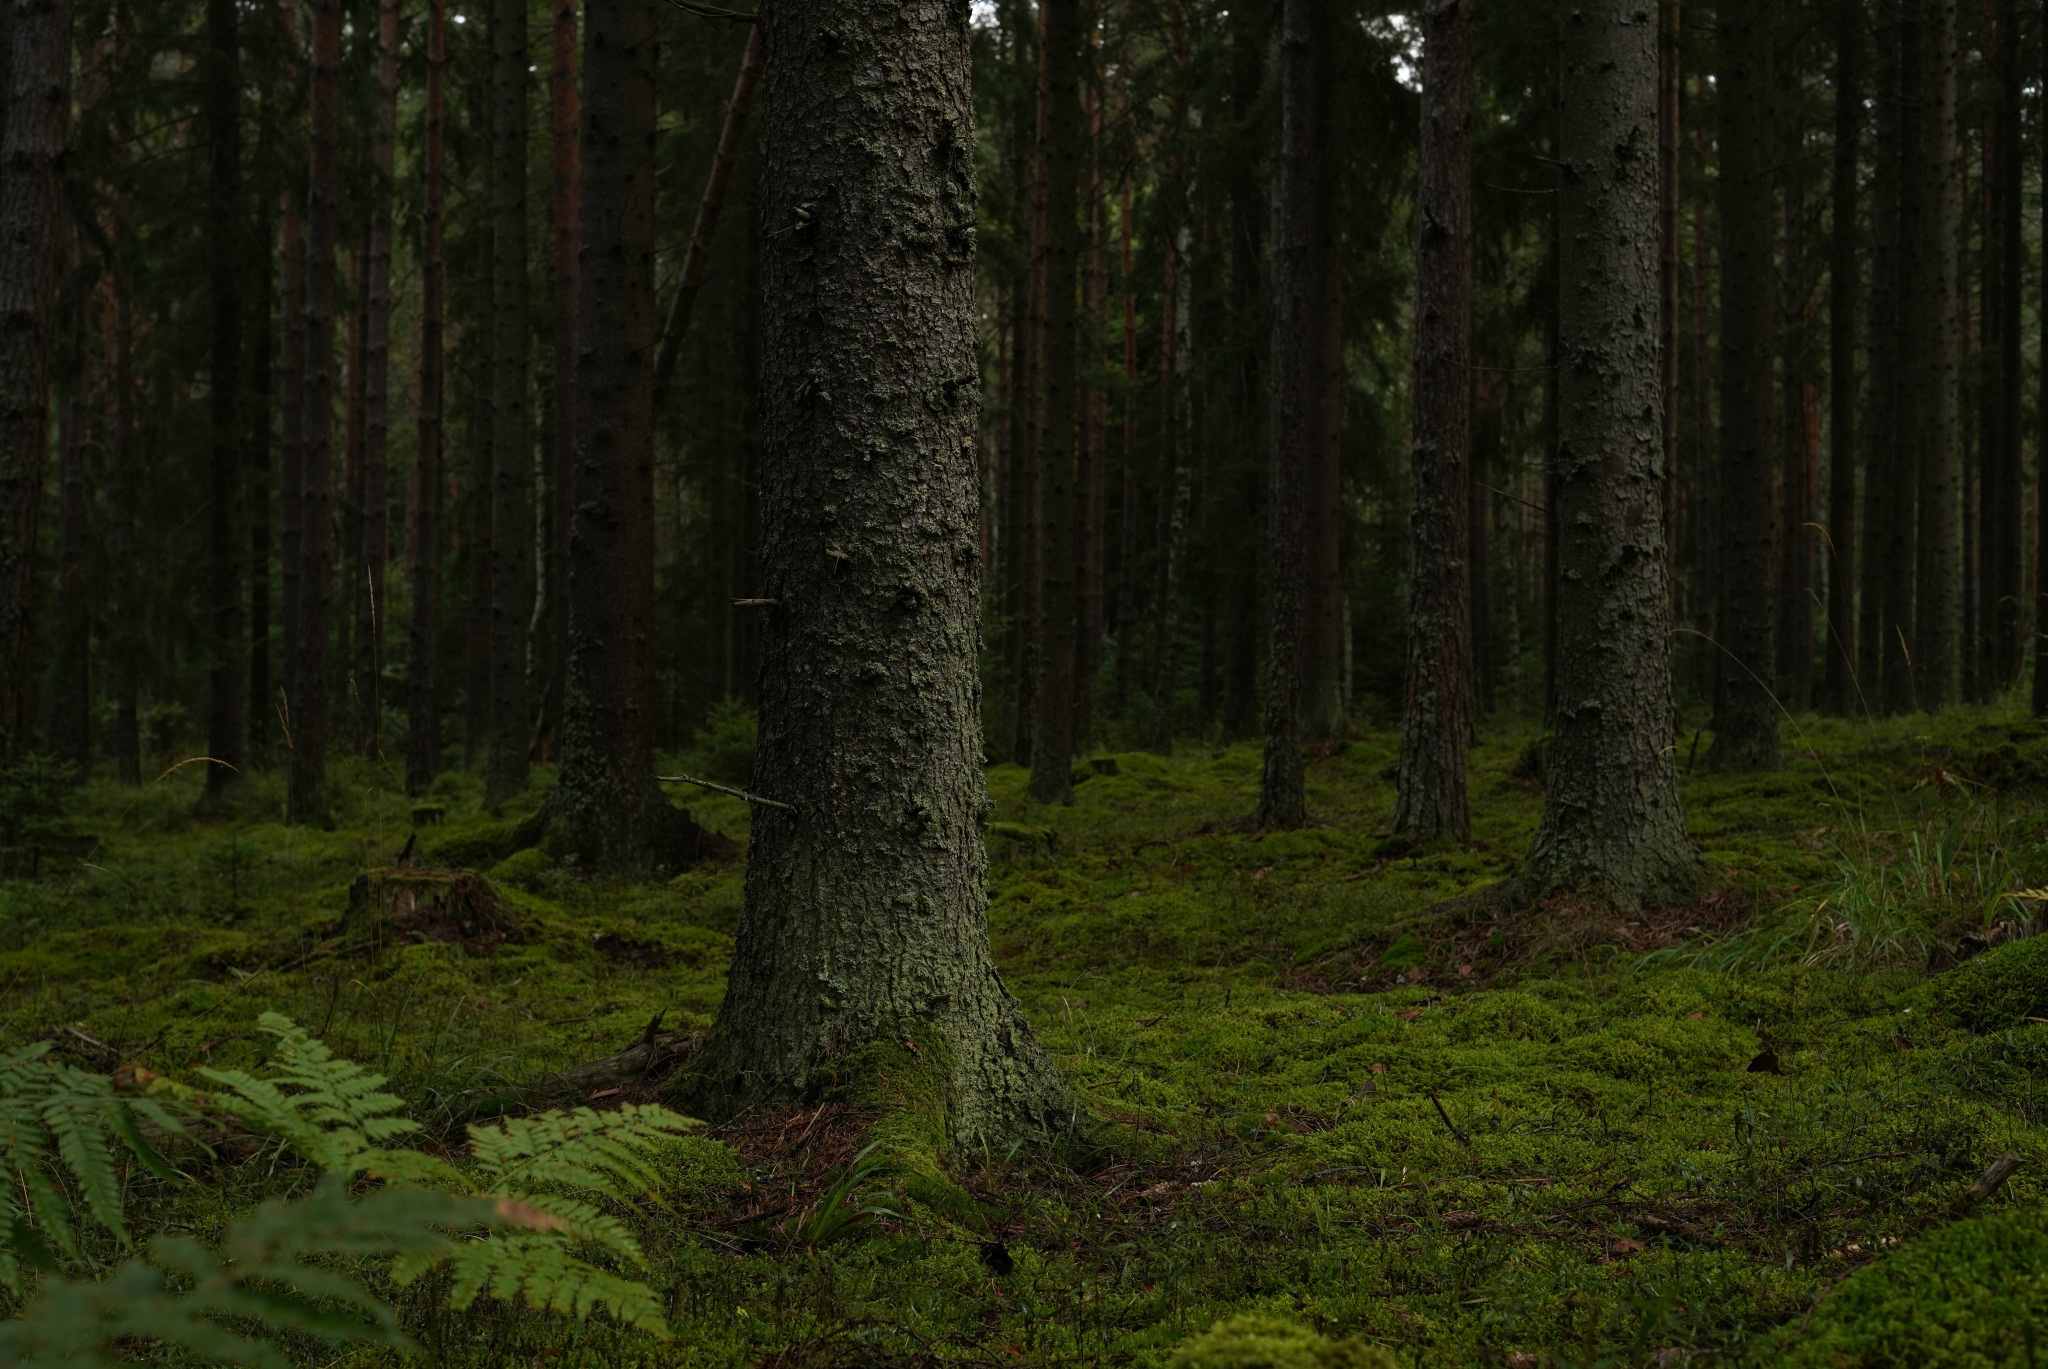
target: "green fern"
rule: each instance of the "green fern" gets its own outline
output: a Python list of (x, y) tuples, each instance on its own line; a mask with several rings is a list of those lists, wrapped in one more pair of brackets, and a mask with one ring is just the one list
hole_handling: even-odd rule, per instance
[(23, 1290), (25, 1267), (54, 1271), (62, 1261), (84, 1262), (77, 1228), (89, 1220), (125, 1246), (131, 1241), (123, 1217), (119, 1156), (124, 1151), (160, 1177), (173, 1178), (176, 1174), (144, 1139), (139, 1122), (147, 1121), (172, 1133), (183, 1131), (177, 1119), (153, 1099), (120, 1097), (109, 1079), (48, 1060), (49, 1042), (37, 1044), (0, 1056), (0, 1164), (5, 1166), (7, 1183), (0, 1187), (0, 1284), (18, 1295)]

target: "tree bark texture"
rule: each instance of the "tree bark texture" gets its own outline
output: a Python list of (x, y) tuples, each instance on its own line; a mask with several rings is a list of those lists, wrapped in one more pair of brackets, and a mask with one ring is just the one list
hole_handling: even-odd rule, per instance
[(0, 148), (0, 764), (25, 754), (30, 746), (32, 694), (39, 655), (34, 646), (35, 567), (49, 434), (49, 401), (57, 268), (65, 210), (61, 168), (68, 140), (71, 93), (71, 6), (68, 0), (9, 0), (12, 17), (5, 142)]
[(1037, 596), (1037, 678), (1028, 793), (1036, 803), (1072, 803), (1073, 793), (1069, 772), (1074, 744), (1074, 701), (1078, 646), (1080, 493), (1077, 443), (1081, 413), (1077, 298), (1080, 252), (1078, 204), (1086, 132), (1080, 90), (1086, 31), (1082, 0), (1044, 0), (1045, 99), (1042, 154), (1045, 180), (1044, 322), (1042, 419), (1038, 445), (1041, 563)]
[(978, 404), (973, 272), (975, 195), (966, 8), (933, 0), (766, 0), (763, 6), (764, 451), (762, 489), (764, 591), (778, 603), (764, 632), (759, 744), (752, 788), (797, 810), (757, 809), (744, 904), (725, 1001), (701, 1056), (700, 1103), (716, 1115), (753, 1101), (798, 1097), (863, 1048), (919, 1051), (940, 1079), (954, 1136), (1048, 1133), (1071, 1118), (1069, 1095), (997, 974), (987, 940), (978, 650), (980, 611), (974, 437)]
[(550, 204), (552, 263), (553, 342), (549, 477), (552, 493), (548, 523), (550, 578), (554, 582), (556, 603), (550, 605), (553, 633), (546, 709), (550, 724), (560, 725), (567, 685), (566, 676), (571, 643), (565, 581), (570, 561), (570, 539), (575, 507), (575, 456), (578, 428), (578, 273), (580, 233), (579, 188), (578, 0), (551, 0), (553, 14), (549, 87), (552, 188)]
[(1465, 771), (1466, 745), (1474, 725), (1471, 660), (1470, 489), (1472, 233), (1470, 154), (1473, 0), (1431, 0), (1421, 15), (1423, 45), (1411, 472), (1409, 608), (1405, 696), (1393, 831), (1416, 842), (1464, 841), (1469, 834)]
[(252, 767), (269, 764), (273, 731), (272, 637), (274, 614), (271, 579), (274, 547), (271, 511), (274, 470), (273, 407), (277, 374), (275, 311), (279, 307), (274, 184), (274, 128), (271, 111), (274, 94), (266, 88), (259, 140), (262, 183), (253, 235), (257, 293), (248, 311), (254, 329), (245, 351), (248, 366), (247, 399), (244, 409), (248, 523), (246, 575), (248, 593), (246, 719), (246, 748)]
[(1297, 828), (1306, 822), (1305, 776), (1302, 751), (1306, 658), (1306, 500), (1322, 395), (1318, 361), (1321, 350), (1321, 294), (1326, 284), (1318, 249), (1318, 134), (1323, 125), (1317, 0), (1283, 0), (1279, 46), (1280, 138), (1272, 186), (1271, 321), (1268, 574), (1271, 599), (1261, 794), (1255, 820), (1269, 828)]
[(1983, 376), (1990, 392), (1985, 401), (1986, 432), (1982, 458), (1982, 572), (1980, 600), (1987, 638), (1987, 694), (2001, 694), (2016, 682), (2022, 661), (2022, 512), (2024, 496), (2021, 445), (2023, 239), (2022, 126), (2022, 32), (2018, 0), (1996, 0), (1994, 67), (1995, 109), (1992, 121), (1991, 222), (1986, 225), (1986, 351), (1992, 354)]
[(1320, 92), (1314, 145), (1319, 149), (1311, 164), (1314, 268), (1323, 280), (1314, 297), (1311, 350), (1315, 392), (1311, 434), (1302, 456), (1308, 465), (1303, 510), (1305, 538), (1302, 732), (1310, 740), (1338, 738), (1348, 724), (1343, 687), (1342, 481), (1341, 450), (1344, 404), (1341, 232), (1338, 158), (1330, 151), (1337, 145), (1334, 55), (1338, 37), (1333, 12), (1325, 5), (1314, 12), (1315, 39), (1310, 57), (1317, 69), (1312, 79)]
[(243, 307), (239, 282), (248, 265), (244, 258), (241, 192), (240, 41), (234, 0), (208, 0), (206, 9), (205, 96), (210, 155), (207, 218), (211, 318), (209, 392), (209, 615), (208, 764), (202, 804), (216, 804), (241, 777), (246, 761), (245, 643), (242, 590), (245, 549), (245, 515), (241, 416)]
[(326, 769), (329, 705), (328, 672), (334, 538), (332, 527), (332, 424), (335, 389), (334, 362), (335, 260), (338, 223), (339, 68), (341, 52), (341, 0), (312, 0), (309, 162), (306, 227), (302, 460), (300, 621), (288, 704), (293, 718), (287, 811), (294, 822), (323, 821), (327, 818)]
[(1782, 39), (1777, 55), (1779, 88), (1777, 177), (1782, 208), (1781, 253), (1778, 277), (1781, 284), (1779, 446), (1780, 535), (1778, 547), (1775, 691), (1782, 709), (1797, 714), (1812, 705), (1814, 594), (1814, 523), (1816, 519), (1816, 431), (1809, 321), (1812, 298), (1805, 243), (1805, 131), (1801, 101), (1803, 73), (1799, 43), (1805, 19), (1781, 12), (1777, 20)]
[(1904, 48), (1908, 106), (1918, 110), (1907, 146), (1908, 166), (1901, 291), (1905, 390), (1915, 409), (1901, 433), (1917, 449), (1919, 477), (1912, 670), (1916, 709), (1932, 711), (1960, 702), (1963, 609), (1962, 462), (1958, 424), (1959, 341), (1957, 336), (1958, 226), (1961, 214), (1961, 185), (1956, 147), (1957, 57), (1955, 0), (1908, 0), (1914, 7), (1914, 24)]
[(279, 329), (278, 375), (280, 452), (279, 518), (280, 620), (280, 668), (277, 694), (264, 704), (278, 720), (288, 766), (296, 729), (291, 714), (297, 676), (303, 605), (304, 562), (305, 382), (305, 250), (300, 192), (289, 184), (280, 196), (278, 249)]
[(489, 757), (486, 768), (485, 801), (498, 804), (525, 788), (529, 773), (527, 680), (528, 620), (532, 599), (531, 519), (533, 515), (527, 393), (530, 346), (527, 246), (528, 43), (524, 0), (494, 0), (491, 18), (492, 68), (491, 97), (493, 182), (492, 219), (491, 528)]
[(1016, 612), (1011, 621), (1008, 653), (1013, 683), (1014, 709), (1011, 760), (1029, 767), (1037, 728), (1036, 711), (1043, 560), (1042, 512), (1046, 290), (1048, 215), (1047, 119), (1049, 112), (1050, 53), (1042, 33), (1047, 11), (1039, 7), (1034, 117), (1029, 248), (1025, 307), (1023, 439), (1015, 466), (1011, 495), (1015, 505)]
[(653, 401), (655, 246), (656, 22), (648, 0), (585, 0), (586, 83), (580, 162), (583, 238), (579, 278), (575, 516), (569, 532), (567, 602), (569, 648), (562, 716), (561, 771), (544, 813), (550, 846), (576, 855), (585, 868), (682, 867), (720, 844), (667, 802), (655, 778), (654, 580), (655, 570)]
[(1674, 763), (1661, 453), (1658, 306), (1657, 28), (1654, 11), (1568, 7), (1562, 24), (1563, 90), (1559, 208), (1559, 426), (1554, 498), (1559, 532), (1555, 736), (1542, 817), (1532, 850), (1509, 888), (1515, 901), (1530, 904), (1561, 890), (1623, 910), (1688, 903), (1705, 874), (1684, 830)]
[(1775, 669), (1772, 552), (1777, 533), (1772, 418), (1775, 340), (1773, 300), (1778, 294), (1772, 239), (1773, 149), (1771, 138), (1773, 7), (1764, 0), (1726, 0), (1719, 10), (1720, 192), (1722, 247), (1722, 610), (1719, 632), (1722, 657), (1711, 761), (1720, 768), (1741, 771), (1775, 769), (1779, 763), (1779, 709), (1770, 687)]
[(1917, 449), (1905, 436), (1913, 410), (1905, 385), (1901, 275), (1905, 205), (1905, 144), (1909, 129), (1903, 77), (1907, 27), (1900, 0), (1877, 0), (1877, 65), (1872, 192), (1872, 285), (1868, 320), (1869, 400), (1867, 411), (1865, 490), (1866, 542), (1873, 552), (1866, 560), (1860, 633), (1865, 643), (1864, 692), (1889, 715), (1911, 711), (1914, 695), (1910, 660), (1914, 610), (1917, 473)]
[[(472, 768), (488, 768), (490, 755), (491, 707), (492, 582), (494, 577), (492, 547), (493, 432), (492, 405), (495, 338), (493, 288), (495, 276), (490, 235), (484, 232), (472, 248), (476, 253), (475, 311), (469, 361), (468, 467), (465, 623), (464, 762)], [(494, 159), (485, 155), (484, 202), (489, 203), (495, 181)]]
[(355, 586), (355, 745), (360, 754), (377, 755), (381, 738), (385, 568), (389, 558), (389, 464), (393, 211), (399, 48), (399, 0), (379, 0), (375, 75), (377, 99), (371, 150), (372, 208), (364, 275), (363, 380), (363, 424), (359, 482), (361, 535)]
[(1860, 386), (1857, 371), (1857, 337), (1861, 305), (1862, 239), (1859, 230), (1859, 186), (1864, 87), (1863, 66), (1868, 16), (1862, 0), (1836, 0), (1836, 54), (1829, 299), (1830, 446), (1829, 457), (1829, 507), (1824, 551), (1829, 565), (1822, 707), (1830, 713), (1846, 717), (1865, 707), (1857, 674), (1859, 660), (1856, 591), (1860, 561), (1857, 491)]
[(412, 610), (408, 638), (406, 791), (413, 796), (425, 793), (440, 770), (443, 747), (438, 683), (442, 498), (445, 429), (444, 276), (445, 117), (447, 0), (429, 0), (421, 160), (423, 201), (420, 273), (420, 333), (413, 522), (408, 573)]

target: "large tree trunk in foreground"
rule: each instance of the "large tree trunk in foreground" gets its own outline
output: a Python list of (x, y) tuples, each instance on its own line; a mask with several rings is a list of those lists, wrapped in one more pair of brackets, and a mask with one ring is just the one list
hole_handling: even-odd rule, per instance
[(531, 456), (528, 449), (527, 389), (530, 347), (527, 246), (528, 47), (525, 0), (495, 0), (491, 16), (492, 222), (491, 486), (487, 496), (491, 504), (490, 668), (489, 756), (485, 776), (485, 801), (496, 804), (522, 791), (529, 777), (527, 668), (528, 616), (531, 606)]
[(1307, 686), (1306, 509), (1310, 450), (1320, 431), (1321, 380), (1316, 363), (1321, 351), (1321, 292), (1325, 286), (1316, 233), (1317, 158), (1327, 152), (1317, 146), (1316, 132), (1323, 126), (1315, 0), (1285, 0), (1280, 41), (1281, 121), (1279, 153), (1273, 175), (1268, 574), (1271, 599), (1262, 783), (1256, 819), (1264, 827), (1294, 828), (1306, 822), (1305, 777), (1302, 752), (1304, 694)]
[(312, 12), (311, 126), (306, 228), (302, 460), (300, 618), (289, 699), (292, 727), (288, 812), (294, 821), (324, 821), (328, 813), (325, 784), (329, 695), (327, 675), (332, 595), (332, 442), (334, 383), (335, 254), (338, 224), (339, 71), (341, 39), (341, 0), (315, 0)]
[(36, 553), (48, 446), (48, 414), (59, 231), (65, 212), (60, 167), (69, 136), (72, 10), (68, 0), (9, 0), (13, 10), (8, 84), (5, 89), (6, 140), (0, 156), (5, 168), (0, 188), (0, 764), (29, 750), (32, 686), (41, 661), (33, 640)]
[(1043, 125), (1046, 190), (1044, 384), (1039, 450), (1042, 554), (1038, 593), (1037, 676), (1029, 794), (1038, 803), (1072, 803), (1073, 796), (1069, 770), (1074, 743), (1079, 551), (1079, 503), (1077, 445), (1080, 419), (1077, 296), (1080, 239), (1077, 212), (1084, 130), (1079, 80), (1085, 39), (1081, 0), (1045, 0), (1046, 103)]
[(1772, 554), (1778, 521), (1774, 494), (1773, 427), (1775, 262), (1772, 247), (1771, 103), (1772, 7), (1763, 0), (1727, 0), (1719, 10), (1722, 285), (1722, 649), (1712, 762), (1723, 770), (1771, 770), (1779, 765), (1779, 710), (1770, 690), (1775, 668)]
[(1470, 115), (1472, 75), (1472, 0), (1432, 0), (1423, 13), (1421, 168), (1417, 262), (1414, 423), (1406, 693), (1393, 830), (1415, 841), (1464, 840), (1469, 831), (1465, 771), (1466, 742), (1473, 726), (1470, 633), (1469, 499), (1471, 281)]
[(445, 363), (443, 339), (446, 37), (446, 0), (430, 0), (423, 139), (423, 204), (420, 347), (418, 359), (417, 436), (408, 576), (412, 610), (408, 641), (406, 791), (414, 796), (425, 793), (440, 769), (442, 743), (438, 685), (440, 566), (445, 390)]
[(762, 477), (764, 590), (776, 603), (763, 630), (759, 745), (752, 788), (797, 810), (756, 809), (743, 910), (725, 1000), (694, 1075), (697, 1105), (714, 1116), (821, 1088), (887, 1056), (937, 1072), (954, 1137), (1044, 1134), (1068, 1122), (1072, 1101), (995, 969), (987, 940), (978, 650), (980, 611), (974, 435), (978, 405), (973, 270), (975, 199), (967, 8), (885, 0), (765, 0), (763, 26), (764, 451)]
[(1689, 902), (1705, 872), (1685, 833), (1676, 780), (1668, 643), (1669, 610), (1661, 467), (1656, 122), (1658, 68), (1655, 24), (1629, 21), (1625, 10), (1569, 9), (1563, 24), (1564, 97), (1561, 146), (1559, 322), (1559, 438), (1554, 499), (1559, 531), (1555, 735), (1541, 823), (1529, 856), (1506, 890), (1520, 904), (1564, 890), (1624, 910)]
[(576, 512), (568, 540), (567, 587), (568, 655), (562, 716), (561, 771), (542, 816), (550, 847), (575, 854), (584, 867), (682, 866), (725, 843), (709, 836), (659, 792), (654, 763), (654, 462), (652, 368), (654, 359), (655, 21), (650, 0), (586, 0), (587, 100), (582, 111), (580, 186), (585, 234), (580, 268), (575, 453)]

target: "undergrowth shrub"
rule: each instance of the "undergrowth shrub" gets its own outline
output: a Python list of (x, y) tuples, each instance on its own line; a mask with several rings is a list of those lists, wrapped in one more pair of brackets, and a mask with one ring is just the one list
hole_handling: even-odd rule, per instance
[(2027, 1019), (2048, 1019), (2048, 936), (2037, 936), (1995, 948), (1933, 979), (1931, 989), (1934, 1004), (1946, 1017), (1976, 1032), (1998, 1031)]
[[(161, 1236), (105, 1279), (65, 1279), (21, 1215), (10, 1223), (10, 1258), (44, 1268), (47, 1278), (21, 1318), (0, 1324), (0, 1362), (18, 1366), (113, 1366), (135, 1336), (164, 1340), (211, 1359), (283, 1366), (282, 1352), (241, 1328), (341, 1342), (407, 1343), (383, 1290), (445, 1269), (448, 1304), (459, 1310), (486, 1296), (581, 1318), (601, 1309), (625, 1325), (666, 1336), (661, 1301), (645, 1284), (616, 1270), (647, 1264), (637, 1239), (616, 1209), (634, 1197), (653, 1198), (658, 1183), (655, 1155), (696, 1124), (657, 1105), (550, 1112), (469, 1128), (469, 1165), (392, 1143), (418, 1129), (380, 1076), (335, 1055), (296, 1023), (270, 1012), (259, 1023), (276, 1044), (268, 1072), (200, 1069), (210, 1091), (130, 1069), (124, 1098), (107, 1081), (44, 1065), (34, 1049), (9, 1058), (25, 1085), (0, 1079), (0, 1118), (42, 1117), (47, 1137), (16, 1124), (5, 1139), (13, 1166), (48, 1170), (46, 1151), (53, 1147), (77, 1180), (94, 1217), (125, 1244), (110, 1145), (74, 1116), (102, 1119), (163, 1177), (174, 1176), (133, 1129), (136, 1115), (180, 1132), (170, 1108), (266, 1136), (318, 1173), (308, 1194), (267, 1203), (232, 1224), (216, 1251), (183, 1237)], [(75, 1221), (57, 1193), (36, 1212), (41, 1230), (66, 1231)]]
[(1956, 1222), (1853, 1274), (1819, 1303), (1808, 1321), (1788, 1326), (1773, 1343), (1770, 1363), (1795, 1366), (1905, 1366), (2032, 1367), (2048, 1354), (2048, 1213), (2022, 1210)]
[(76, 771), (69, 764), (37, 752), (0, 771), (0, 874), (35, 879), (42, 877), (71, 843), (74, 829), (72, 814), (76, 798)]

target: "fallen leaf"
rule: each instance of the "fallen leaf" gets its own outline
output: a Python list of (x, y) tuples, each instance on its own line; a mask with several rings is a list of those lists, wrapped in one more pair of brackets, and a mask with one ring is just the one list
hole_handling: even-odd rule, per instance
[(1252, 879), (1255, 881), (1263, 880), (1271, 871), (1274, 867), (1266, 866), (1258, 869), (1253, 872)]
[(1371, 1067), (1371, 1072), (1376, 1075), (1384, 1075), (1387, 1071), (1387, 1065), (1375, 1062)]
[(1696, 1012), (1687, 1015), (1688, 1020), (1702, 1020), (1705, 1016), (1704, 1012)]
[(1412, 1021), (1421, 1016), (1424, 1010), (1422, 1009), (1417, 1009), (1402, 1013), (1399, 1016), (1401, 1021)]

